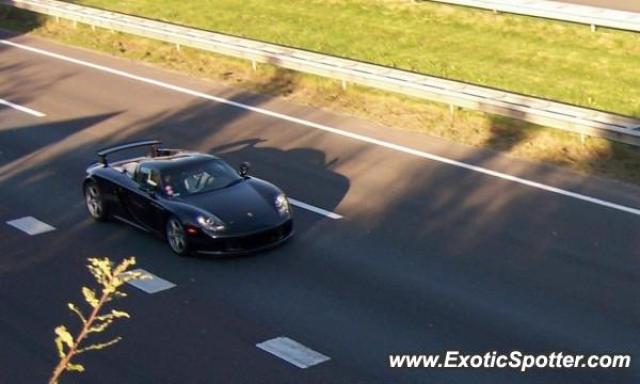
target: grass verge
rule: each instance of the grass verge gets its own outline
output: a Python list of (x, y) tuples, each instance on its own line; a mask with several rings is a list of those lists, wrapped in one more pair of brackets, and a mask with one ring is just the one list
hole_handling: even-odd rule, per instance
[(211, 0), (174, 1), (170, 0), (77, 0), (72, 2), (174, 22), (195, 27), (247, 37), (444, 77), (627, 115), (640, 117), (640, 34), (606, 29), (591, 32), (589, 26), (510, 14), (495, 14), (491, 12), (424, 1), (391, 0)]
[(452, 119), (447, 106), (358, 86), (349, 86), (345, 91), (338, 82), (260, 64), (255, 72), (249, 62), (187, 48), (177, 51), (173, 45), (129, 35), (101, 30), (94, 31), (80, 24), (76, 29), (66, 22), (59, 23), (21, 11), (4, 11), (5, 17), (0, 19), (0, 27), (33, 34), (65, 43), (105, 52), (117, 56), (151, 63), (165, 68), (219, 81), (232, 86), (294, 100), (298, 103), (336, 111), (378, 122), (390, 127), (427, 133), (466, 145), (493, 149), (511, 156), (567, 167), (582, 173), (603, 176), (640, 184), (640, 149), (591, 137), (583, 144), (578, 136), (567, 132), (538, 126), (502, 117), (464, 110), (457, 110)]

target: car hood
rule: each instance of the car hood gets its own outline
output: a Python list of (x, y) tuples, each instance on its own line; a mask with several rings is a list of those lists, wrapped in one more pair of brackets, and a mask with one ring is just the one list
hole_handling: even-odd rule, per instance
[(244, 233), (258, 231), (281, 223), (284, 219), (276, 211), (273, 199), (260, 193), (252, 184), (250, 180), (246, 180), (221, 190), (181, 197), (181, 201), (213, 214), (223, 221), (227, 228), (226, 233)]

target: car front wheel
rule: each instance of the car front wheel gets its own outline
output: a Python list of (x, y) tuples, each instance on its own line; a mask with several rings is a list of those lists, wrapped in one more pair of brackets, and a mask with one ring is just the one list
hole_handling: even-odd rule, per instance
[(189, 248), (187, 238), (182, 224), (178, 218), (174, 217), (171, 217), (167, 220), (165, 232), (167, 241), (169, 245), (173, 252), (181, 256), (185, 256), (189, 255)]

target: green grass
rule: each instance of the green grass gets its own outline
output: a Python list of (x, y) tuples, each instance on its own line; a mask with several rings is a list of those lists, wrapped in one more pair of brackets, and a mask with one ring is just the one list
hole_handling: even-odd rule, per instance
[(479, 10), (422, 2), (371, 0), (199, 0), (184, 1), (156, 0), (81, 0), (76, 2), (212, 30), (415, 71), (599, 109), (640, 117), (640, 34), (602, 29), (593, 34), (587, 26), (513, 15), (497, 14)]

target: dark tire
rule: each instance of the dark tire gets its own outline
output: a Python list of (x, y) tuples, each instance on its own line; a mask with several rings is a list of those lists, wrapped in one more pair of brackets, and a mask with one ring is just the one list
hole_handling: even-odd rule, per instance
[(189, 246), (186, 234), (184, 230), (184, 227), (179, 219), (175, 216), (171, 216), (167, 221), (165, 227), (165, 236), (168, 244), (173, 252), (180, 256), (190, 256), (190, 251)]
[(97, 183), (93, 181), (89, 181), (85, 186), (84, 191), (85, 199), (85, 203), (89, 212), (91, 216), (94, 220), (103, 222), (109, 220), (109, 213), (108, 206)]

